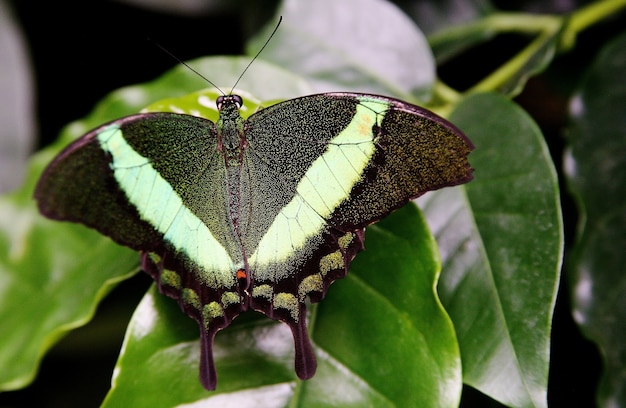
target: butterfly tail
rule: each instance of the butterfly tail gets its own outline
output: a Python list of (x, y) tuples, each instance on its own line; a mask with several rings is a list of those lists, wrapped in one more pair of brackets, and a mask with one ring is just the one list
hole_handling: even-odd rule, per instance
[(316, 358), (308, 335), (305, 316), (306, 315), (303, 304), (301, 307), (300, 318), (298, 322), (288, 322), (293, 334), (295, 347), (295, 370), (297, 375), (300, 379), (305, 380), (312, 378), (316, 372), (317, 364)]
[(214, 361), (213, 352), (213, 346), (214, 338), (216, 333), (212, 331), (201, 330), (201, 348), (200, 371), (199, 375), (201, 383), (205, 389), (212, 391), (216, 389), (217, 381), (217, 374)]

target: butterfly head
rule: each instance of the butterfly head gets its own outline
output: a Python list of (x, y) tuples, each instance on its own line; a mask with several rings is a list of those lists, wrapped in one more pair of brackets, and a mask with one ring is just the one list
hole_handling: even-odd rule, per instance
[(243, 104), (243, 99), (238, 95), (222, 95), (217, 98), (216, 102), (217, 108), (220, 112), (229, 107), (234, 107), (235, 110), (239, 110)]

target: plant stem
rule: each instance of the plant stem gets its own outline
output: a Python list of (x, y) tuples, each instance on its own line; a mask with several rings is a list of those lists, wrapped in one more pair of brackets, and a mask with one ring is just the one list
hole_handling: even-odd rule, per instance
[[(499, 90), (518, 75), (531, 75), (542, 69), (546, 65), (556, 52), (563, 52), (573, 47), (577, 36), (581, 31), (626, 8), (626, 0), (600, 0), (575, 11), (570, 16), (550, 15), (536, 15), (528, 13), (494, 13), (482, 19), (441, 32), (429, 37), (429, 41), (433, 47), (440, 46), (455, 40), (460, 41), (465, 38), (480, 38), (484, 41), (500, 33), (511, 32), (534, 35), (533, 41), (520, 51), (516, 55), (464, 93), (468, 94), (478, 92), (495, 91)], [(435, 89), (437, 97), (446, 102), (454, 102), (458, 97), (454, 90), (441, 83), (437, 83)], [(539, 57), (546, 60), (544, 64), (539, 64), (533, 69), (528, 69), (532, 64), (532, 60)], [(506, 93), (514, 94), (519, 90), (515, 89)], [(556, 35), (560, 36), (556, 45), (554, 40)], [(555, 47), (552, 52), (544, 47)]]
[[(505, 63), (467, 91), (467, 93), (473, 93), (491, 91), (499, 89), (521, 72), (529, 65), (530, 61), (542, 52), (542, 48), (549, 47), (551, 42), (560, 30), (559, 26), (554, 25), (550, 30), (546, 29), (539, 35), (527, 46), (512, 58)], [(549, 58), (545, 57), (542, 59), (551, 59), (554, 52), (550, 52)], [(534, 73), (529, 71), (527, 75)], [(544, 65), (548, 63), (547, 60)], [(518, 92), (511, 92), (514, 94)]]
[(434, 85), (433, 92), (434, 97), (433, 100), (433, 104), (428, 108), (442, 117), (447, 117), (449, 114), (453, 106), (461, 99), (462, 95), (454, 89), (439, 79), (437, 79)]
[(626, 0), (604, 0), (592, 3), (573, 12), (570, 17), (566, 30), (563, 35), (562, 45), (564, 50), (572, 48), (575, 42), (576, 36), (582, 31), (593, 25), (599, 21), (614, 14), (622, 9), (626, 8)]
[(598, 2), (592, 3), (574, 12), (571, 17), (568, 29), (578, 33), (583, 30), (601, 20), (613, 14), (621, 9), (626, 7), (626, 0), (606, 0)]

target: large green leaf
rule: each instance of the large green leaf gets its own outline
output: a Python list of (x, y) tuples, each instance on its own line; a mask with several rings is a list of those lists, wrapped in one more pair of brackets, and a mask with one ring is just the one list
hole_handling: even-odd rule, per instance
[(31, 197), (35, 181), (42, 168), (41, 160), (31, 164), (27, 184), (18, 192), (0, 199), (0, 296), (0, 321), (2, 325), (0, 339), (0, 390), (10, 390), (22, 387), (30, 382), (35, 376), (39, 362), (45, 352), (66, 332), (91, 320), (98, 303), (114, 284), (137, 271), (138, 258), (136, 253), (120, 247), (93, 231), (78, 225), (48, 221), (39, 216)]
[(410, 205), (367, 230), (367, 250), (357, 257), (347, 278), (334, 284), (325, 300), (313, 309), (309, 324), (319, 364), (317, 373), (313, 379), (303, 382), (296, 379), (293, 369), (293, 340), (287, 326), (264, 319), (251, 320), (245, 315), (217, 335), (215, 353), (219, 379), (217, 391), (210, 394), (202, 388), (198, 380), (199, 345), (197, 327), (179, 311), (174, 302), (156, 294), (154, 289), (147, 294), (132, 319), (117, 368), (113, 386), (103, 406), (164, 407), (191, 404), (279, 407), (288, 406), (377, 406), (453, 407), (458, 405), (461, 387), (460, 357), (453, 328), (435, 293), (439, 264), (435, 244), (421, 215), (414, 206)]
[[(323, 0), (309, 1), (284, 0), (276, 15), (283, 17), (282, 25), (263, 52), (262, 57), (301, 75), (313, 83), (316, 92), (341, 91), (370, 92), (396, 96), (406, 100), (428, 100), (435, 77), (435, 66), (431, 51), (425, 38), (414, 23), (393, 4), (382, 0)], [(248, 45), (248, 54), (255, 54), (267, 39), (278, 18)]]
[(581, 217), (577, 244), (568, 262), (574, 317), (586, 336), (598, 344), (604, 360), (604, 372), (599, 386), (598, 401), (600, 406), (622, 406), (626, 405), (626, 321), (626, 251), (626, 142), (626, 116), (623, 111), (626, 98), (626, 35), (621, 35), (604, 48), (590, 69), (578, 93), (572, 101), (570, 110), (572, 119), (568, 140), (570, 145), (566, 160), (566, 171), (569, 187), (577, 200)]
[(463, 99), (451, 115), (451, 120), (466, 132), (476, 147), (469, 159), (475, 169), (475, 179), (465, 187), (466, 197), (460, 197), (462, 189), (443, 190), (424, 198), (422, 205), (439, 243), (444, 267), (439, 286), (440, 296), (455, 325), (460, 344), (465, 382), (506, 405), (544, 407), (547, 403), (547, 389), (551, 319), (558, 285), (562, 254), (562, 226), (556, 174), (540, 131), (529, 116), (506, 98), (495, 94), (480, 94)]
[[(89, 116), (66, 127), (57, 143), (32, 158), (27, 181), (16, 193), (0, 198), (0, 307), (0, 320), (3, 326), (0, 341), (0, 389), (7, 390), (22, 387), (34, 378), (41, 357), (64, 333), (90, 320), (98, 303), (114, 284), (137, 270), (138, 254), (119, 247), (91, 230), (73, 224), (48, 221), (39, 215), (31, 198), (35, 184), (45, 165), (70, 141), (94, 127), (113, 119), (137, 112), (149, 103), (167, 97), (185, 94), (207, 86), (204, 81), (185, 67), (177, 67), (153, 82), (138, 86), (124, 88), (112, 93), (99, 104)], [(298, 96), (309, 90), (304, 82), (281, 69), (258, 60), (255, 64), (255, 75), (260, 82), (242, 79), (241, 84), (249, 87), (266, 99)], [(249, 58), (205, 58), (190, 63), (195, 69), (212, 77), (216, 83), (232, 86), (249, 61)]]

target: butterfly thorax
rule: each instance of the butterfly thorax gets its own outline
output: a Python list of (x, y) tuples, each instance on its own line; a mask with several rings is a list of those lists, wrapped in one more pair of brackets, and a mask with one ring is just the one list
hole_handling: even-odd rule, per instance
[[(242, 102), (241, 98), (236, 95), (231, 96), (222, 96), (218, 98), (217, 105), (220, 115), (216, 125), (218, 144), (218, 149), (230, 159), (238, 159), (240, 155), (240, 151), (244, 148), (244, 121), (239, 112)], [(239, 165), (239, 162), (233, 163), (228, 162), (229, 165)]]

